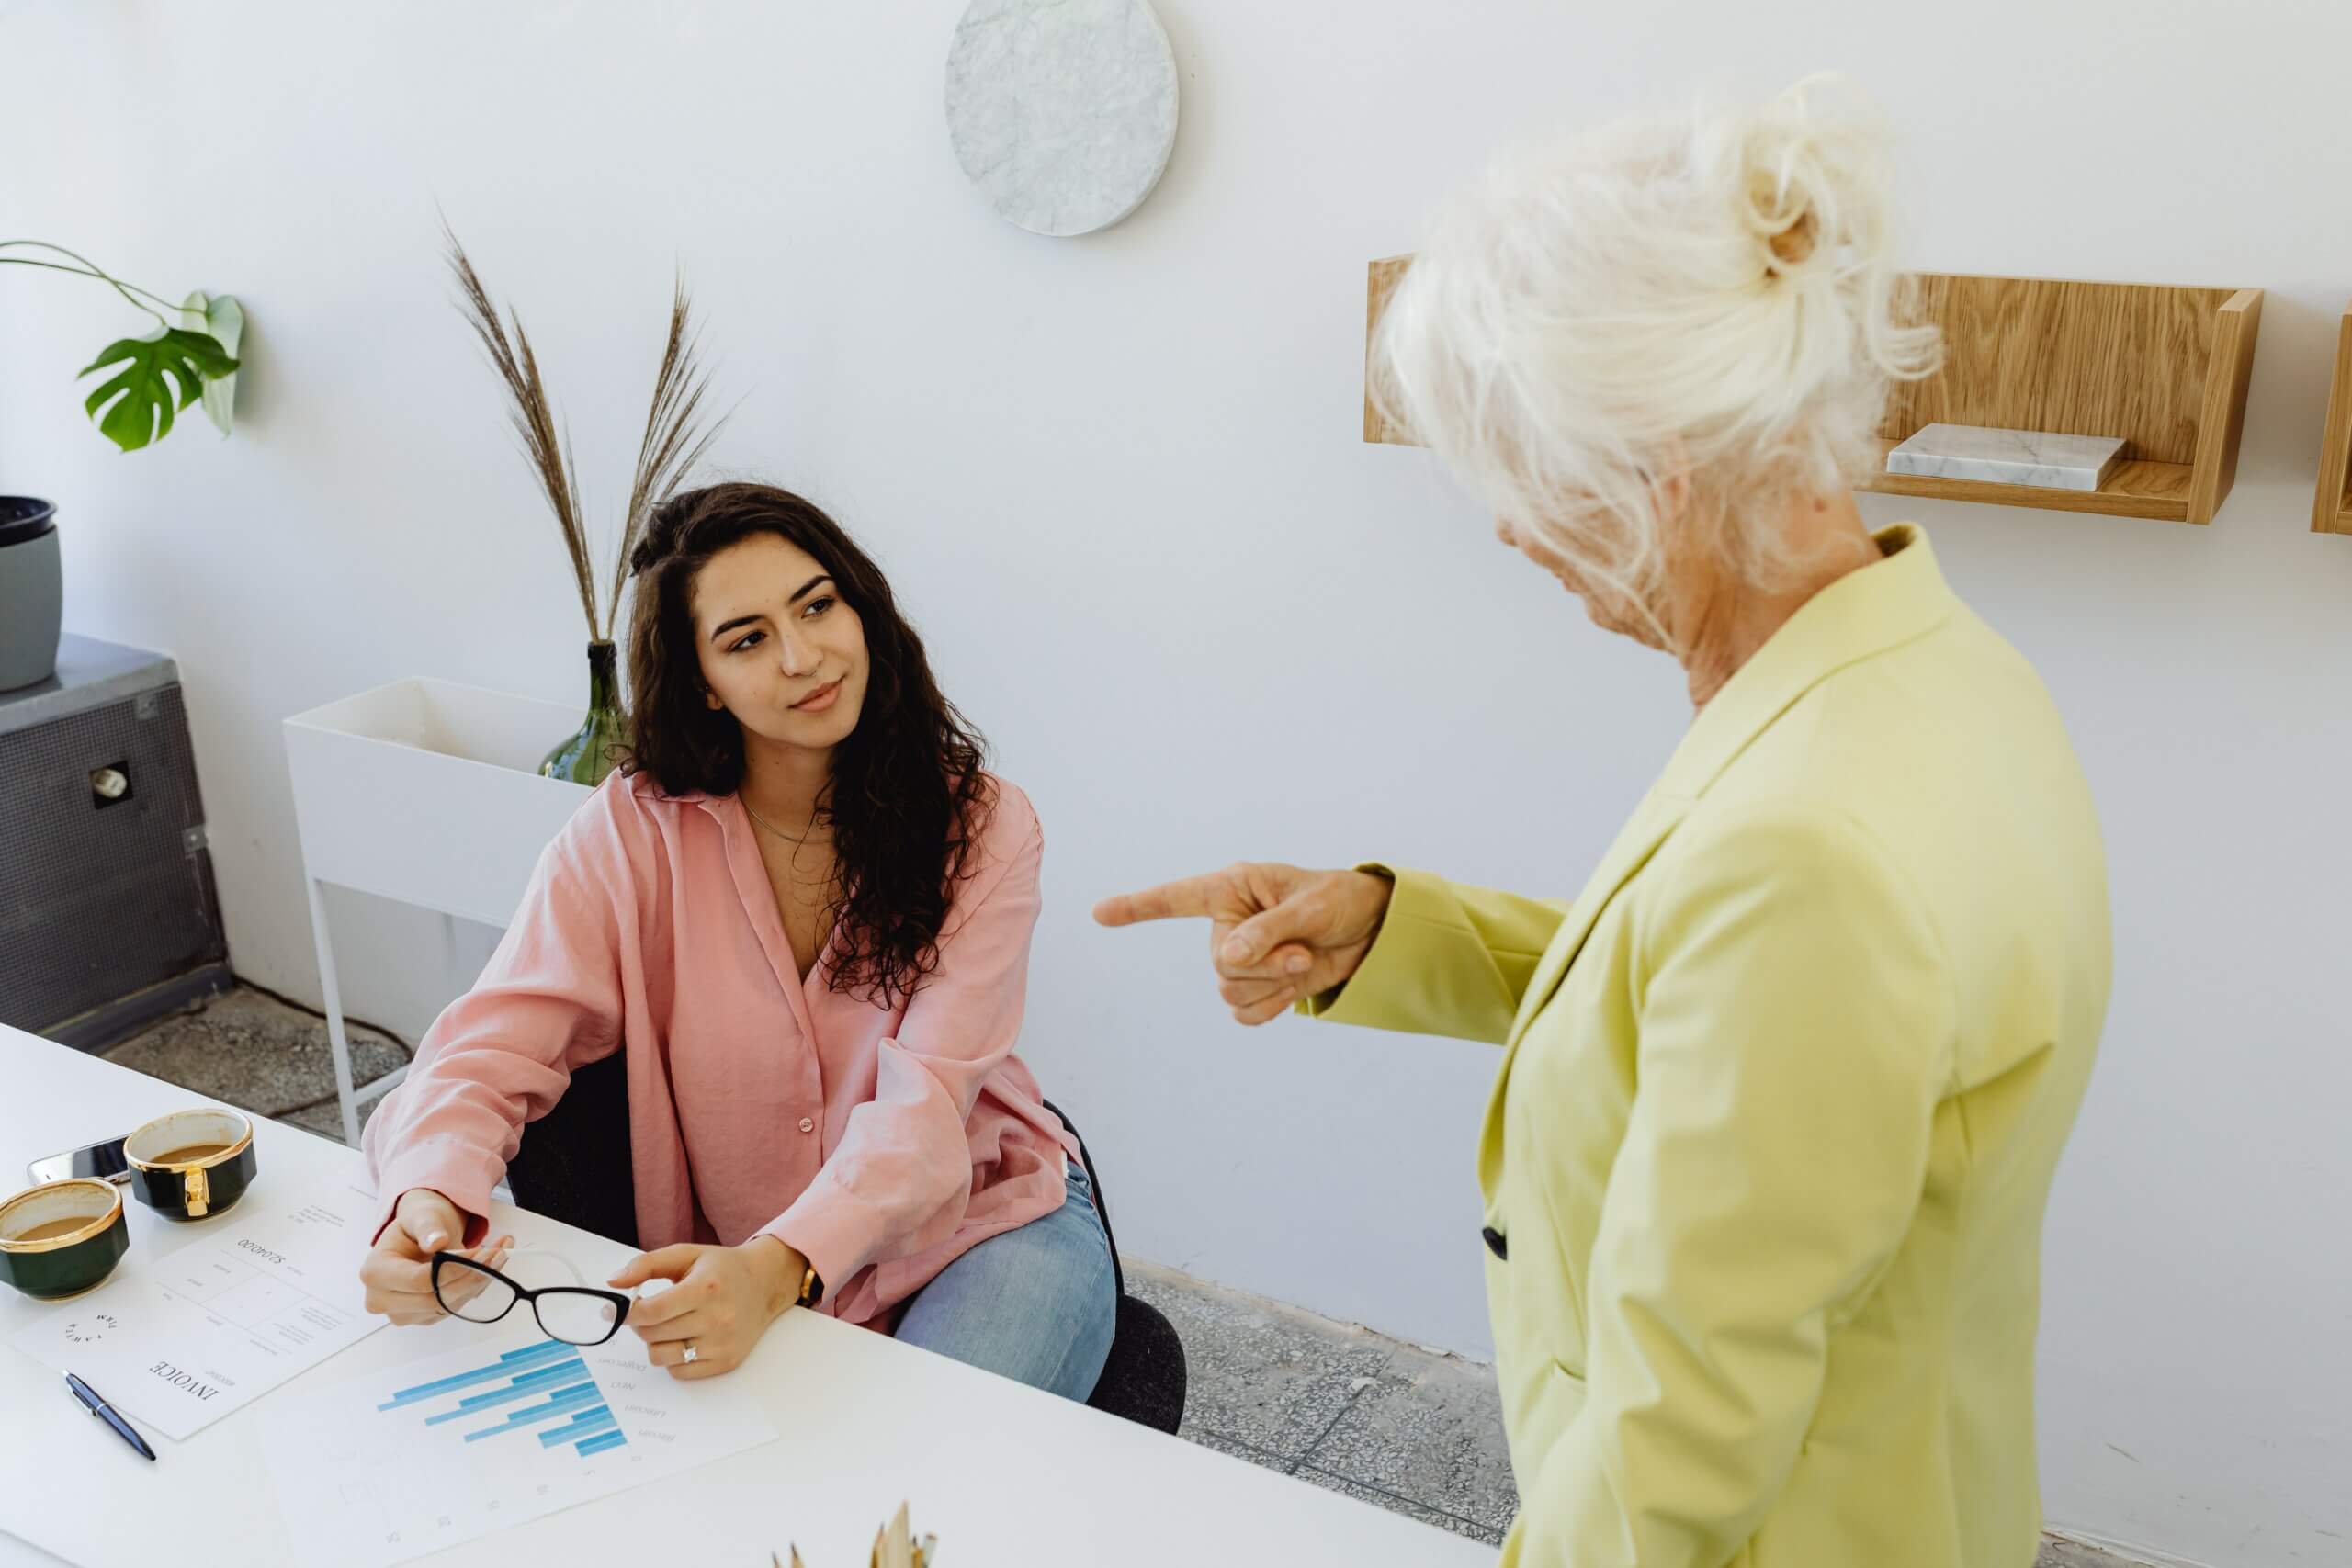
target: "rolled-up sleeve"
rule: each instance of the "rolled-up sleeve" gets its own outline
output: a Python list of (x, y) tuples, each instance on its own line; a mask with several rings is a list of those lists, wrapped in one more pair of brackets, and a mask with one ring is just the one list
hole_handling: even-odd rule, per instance
[(1843, 816), (1798, 805), (1755, 809), (1712, 831), (1706, 851), (1683, 856), (1640, 936), (1645, 978), (1638, 1000), (1637, 1089), (1601, 1213), (1590, 1266), (1585, 1402), (1531, 1478), (1504, 1562), (1532, 1568), (1713, 1568), (1733, 1559), (1766, 1517), (1795, 1464), (1823, 1388), (1829, 1330), (1873, 1290), (1909, 1227), (1926, 1179), (1935, 1115), (1953, 1077), (1957, 1010), (1952, 976), (1928, 914), (1880, 847)]
[(572, 1070), (619, 1047), (623, 1017), (623, 933), (635, 931), (628, 879), (607, 874), (609, 826), (602, 798), (590, 802), (542, 854), (514, 919), (474, 986), (442, 1012), (424, 1037), (402, 1083), (388, 1095), (366, 1126), (363, 1144), (380, 1203), (370, 1235), (379, 1236), (402, 1192), (426, 1187), (447, 1197), (464, 1213), (466, 1247), (484, 1239), (492, 1192), (517, 1147), (522, 1126), (546, 1112), (564, 1092)]
[(973, 1185), (973, 1163), (966, 1128), (983, 1085), (1015, 1048), (1023, 1015), (1029, 955), (1040, 905), (1041, 828), (1023, 796), (1009, 791), (999, 802), (985, 841), (1008, 848), (989, 851), (958, 893), (939, 943), (936, 967), (918, 987), (895, 1034), (879, 1043), (875, 1099), (852, 1110), (843, 1134), (809, 1187), (759, 1234), (771, 1234), (807, 1257), (831, 1292), (870, 1264), (919, 1253), (954, 1235), (964, 1218)]

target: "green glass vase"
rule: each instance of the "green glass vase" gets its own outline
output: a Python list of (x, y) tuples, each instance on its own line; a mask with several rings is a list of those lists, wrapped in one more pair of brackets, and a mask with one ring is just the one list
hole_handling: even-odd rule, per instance
[(554, 748), (537, 769), (541, 776), (566, 780), (594, 788), (618, 764), (618, 749), (629, 743), (629, 719), (620, 702), (616, 643), (597, 639), (588, 645), (590, 688), (588, 712), (580, 728)]

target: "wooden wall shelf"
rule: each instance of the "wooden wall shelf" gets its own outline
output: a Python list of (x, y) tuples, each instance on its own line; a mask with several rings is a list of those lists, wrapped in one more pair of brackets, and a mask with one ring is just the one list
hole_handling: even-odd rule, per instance
[(1374, 333), (1385, 309), (1388, 297), (1411, 264), (1410, 254), (1375, 260), (1369, 265), (1366, 350), (1367, 377), (1363, 410), (1363, 440), (1369, 444), (1418, 445), (1402, 430), (1385, 422), (1374, 403), (1370, 385), (1370, 348)]
[(1921, 315), (1943, 328), (1946, 360), (1935, 376), (1894, 388), (1880, 436), (1890, 446), (1929, 423), (1947, 423), (2124, 438), (2126, 458), (2101, 491), (2086, 492), (1876, 472), (1858, 487), (1879, 492), (2210, 524), (2233, 482), (2263, 291), (1925, 274), (1917, 276)]
[(2312, 532), (2352, 535), (2352, 309), (2347, 309), (2341, 323), (2333, 379), (2325, 420), (2320, 469), (2314, 502)]
[[(1881, 467), (1857, 487), (1877, 492), (2205, 524), (2211, 521), (2233, 482), (2263, 291), (1920, 273), (1919, 314), (1943, 328), (1944, 366), (1928, 379), (1895, 387), (1880, 434)], [(2126, 457), (2101, 490), (2087, 492), (1883, 472), (1883, 452), (1928, 423), (1938, 422), (2124, 438)], [(1387, 298), (1411, 261), (1408, 255), (1371, 264), (1367, 320), (1375, 325)], [(1406, 436), (1382, 421), (1367, 398), (1364, 440), (1408, 445)], [(2347, 373), (2339, 360), (2339, 390)]]

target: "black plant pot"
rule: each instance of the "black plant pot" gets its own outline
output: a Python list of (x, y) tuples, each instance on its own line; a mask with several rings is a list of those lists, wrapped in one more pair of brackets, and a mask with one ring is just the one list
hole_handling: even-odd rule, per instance
[(29, 497), (0, 496), (0, 693), (46, 682), (54, 672), (62, 626), (62, 564), (52, 503)]

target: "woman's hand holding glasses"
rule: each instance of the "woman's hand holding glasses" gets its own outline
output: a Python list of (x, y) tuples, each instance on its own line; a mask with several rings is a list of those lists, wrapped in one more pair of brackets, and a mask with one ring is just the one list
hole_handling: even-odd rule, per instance
[[(646, 1343), (649, 1362), (684, 1381), (730, 1371), (746, 1359), (766, 1327), (794, 1302), (807, 1264), (798, 1253), (772, 1236), (758, 1236), (741, 1247), (677, 1245), (638, 1255), (600, 1291), (587, 1286), (575, 1267), (559, 1254), (515, 1248), (511, 1235), (469, 1250), (450, 1247), (464, 1235), (464, 1218), (447, 1198), (427, 1188), (408, 1190), (361, 1269), (368, 1308), (400, 1325), (429, 1323), (448, 1315), (483, 1324), (499, 1322), (525, 1305), (548, 1337), (583, 1346), (602, 1345), (626, 1324)], [(619, 1291), (656, 1280), (669, 1282), (660, 1293), (633, 1300)]]
[[(359, 1274), (366, 1290), (365, 1305), (368, 1311), (387, 1316), (395, 1325), (430, 1323), (445, 1315), (444, 1306), (435, 1294), (432, 1262), (435, 1253), (452, 1247), (464, 1236), (465, 1220), (451, 1201), (431, 1189), (417, 1188), (401, 1194), (393, 1215), (363, 1262)], [(496, 1269), (505, 1262), (514, 1239), (510, 1235), (458, 1255)], [(481, 1288), (471, 1279), (452, 1280), (452, 1292)]]
[(649, 1360), (682, 1381), (714, 1376), (732, 1370), (746, 1359), (768, 1325), (794, 1302), (806, 1264), (797, 1253), (773, 1236), (761, 1235), (740, 1247), (681, 1244), (639, 1255), (607, 1283), (625, 1288), (658, 1279), (674, 1281), (667, 1290), (635, 1302), (628, 1325), (647, 1343)]

